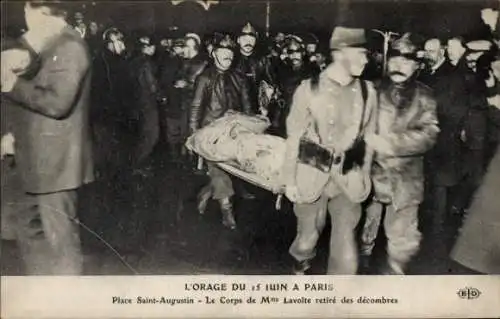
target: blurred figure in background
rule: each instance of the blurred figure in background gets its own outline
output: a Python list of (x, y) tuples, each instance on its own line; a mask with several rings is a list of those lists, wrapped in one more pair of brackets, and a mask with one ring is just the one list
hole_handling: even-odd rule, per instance
[(74, 26), (75, 30), (79, 33), (81, 37), (85, 39), (88, 36), (87, 31), (88, 33), (86, 22), (85, 24), (84, 16), (82, 12), (75, 12), (74, 15)]
[[(159, 89), (161, 93), (160, 108), (160, 119), (162, 139), (164, 145), (170, 147), (170, 152), (174, 151), (173, 145), (181, 143), (180, 138), (179, 126), (181, 111), (180, 112), (181, 100), (180, 91), (173, 86), (177, 75), (182, 66), (184, 51), (184, 39), (176, 39), (172, 41), (172, 46), (167, 52), (163, 46), (163, 51), (159, 52), (158, 63), (158, 73)], [(170, 154), (172, 159), (174, 154)]]
[(17, 217), (17, 238), (19, 247), (29, 275), (81, 275), (83, 271), (83, 257), (81, 249), (77, 209), (80, 188), (94, 180), (94, 173), (89, 116), (91, 80), (91, 58), (86, 45), (82, 38), (66, 21), (69, 11), (69, 3), (58, 1), (28, 1), (25, 6), (25, 19), (28, 30), (23, 36), (23, 40), (40, 59), (40, 69), (31, 79), (20, 76), (8, 66), (9, 60), (2, 58), (2, 91), (18, 110), (22, 125), (17, 125), (14, 132), (15, 140), (16, 162), (23, 178), (22, 183), (26, 196)]
[(200, 53), (201, 45), (201, 39), (197, 34), (189, 33), (184, 36), (184, 58), (182, 61), (181, 66), (176, 75), (173, 85), (179, 92), (180, 100), (180, 106), (176, 107), (179, 111), (178, 117), (178, 121), (172, 122), (170, 128), (171, 136), (170, 147), (172, 159), (175, 163), (182, 164), (189, 160), (186, 158), (187, 152), (184, 145), (189, 134), (189, 113), (191, 104), (193, 100), (195, 82), (198, 77), (204, 70), (208, 62), (205, 59)]
[(131, 62), (131, 69), (133, 84), (133, 119), (137, 131), (134, 155), (134, 172), (146, 176), (150, 175), (152, 167), (150, 161), (150, 157), (159, 139), (159, 110), (158, 103), (161, 98), (161, 93), (158, 86), (156, 66), (153, 61), (153, 57), (156, 51), (156, 47), (149, 36), (143, 36), (138, 39), (138, 52)]
[(447, 40), (446, 52), (450, 63), (454, 66), (459, 66), (460, 62), (463, 61), (463, 57), (467, 49), (466, 48), (465, 43), (463, 38), (459, 37), (453, 37)]
[(131, 101), (132, 96), (129, 72), (129, 61), (127, 57), (127, 49), (122, 41), (123, 35), (117, 28), (109, 28), (103, 33), (98, 56), (94, 59), (93, 66), (92, 91), (91, 124), (93, 129), (94, 149), (94, 154), (96, 158), (96, 170), (99, 177), (104, 178), (111, 177), (122, 169), (128, 168), (131, 164), (128, 160), (131, 154), (130, 142), (131, 136), (131, 127), (129, 126), (130, 112), (132, 108)]
[[(451, 253), (452, 259), (467, 267), (484, 274), (500, 274), (500, 215), (498, 211), (500, 204), (498, 193), (500, 186), (500, 148), (497, 149), (488, 167), (487, 172), (476, 194), (475, 194), (467, 216), (456, 243)], [(489, 90), (488, 105), (489, 116), (492, 122), (500, 128), (500, 59), (497, 58), (493, 63), (490, 75), (486, 80), (486, 84)]]

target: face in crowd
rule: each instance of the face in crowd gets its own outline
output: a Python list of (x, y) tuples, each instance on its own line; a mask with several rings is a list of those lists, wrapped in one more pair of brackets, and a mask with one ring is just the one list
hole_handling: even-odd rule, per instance
[(243, 34), (238, 37), (238, 43), (240, 47), (241, 52), (248, 55), (252, 53), (253, 52), (256, 45), (256, 40), (257, 40), (255, 36), (250, 34)]
[(280, 44), (284, 42), (285, 38), (285, 34), (281, 32), (279, 32), (275, 37), (275, 42), (276, 44)]
[(80, 12), (76, 12), (74, 15), (74, 19), (77, 26), (85, 25), (84, 24), (84, 17), (82, 13)]
[(214, 45), (212, 43), (208, 43), (206, 46), (206, 49), (209, 55), (212, 56), (213, 51), (214, 49)]
[(483, 52), (471, 52), (467, 54), (466, 57), (467, 66), (474, 71), (476, 71), (476, 67), (478, 59), (485, 53)]
[(213, 53), (214, 61), (215, 65), (219, 70), (224, 71), (228, 70), (230, 68), (234, 58), (234, 53), (231, 49), (220, 47), (215, 49), (214, 49)]
[(388, 75), (392, 82), (397, 83), (404, 83), (413, 76), (415, 72), (419, 69), (420, 63), (414, 59), (410, 57), (402, 55), (397, 56), (389, 57), (388, 64)]
[(460, 40), (461, 39), (453, 38), (448, 40), (447, 45), (447, 54), (449, 59), (452, 64), (456, 65), (465, 53), (466, 49)]
[(149, 44), (151, 45), (145, 45), (142, 50), (145, 55), (149, 56), (153, 56), (155, 54), (156, 50), (156, 46), (153, 44)]
[(115, 54), (120, 55), (124, 53), (126, 48), (124, 43), (122, 39), (123, 39), (123, 35), (119, 33), (111, 33), (108, 38), (108, 41), (106, 45), (107, 49), (111, 52)]
[(430, 39), (425, 43), (425, 47), (424, 47), (427, 60), (429, 61), (431, 65), (435, 65), (444, 59), (445, 54), (445, 50), (442, 45), (439, 39)]
[(89, 23), (89, 29), (91, 34), (93, 35), (97, 35), (97, 34), (99, 30), (98, 24), (95, 22), (93, 21)]
[(163, 38), (164, 39), (161, 39), (159, 44), (161, 49), (164, 51), (169, 51), (169, 50), (171, 47), (172, 42), (171, 39), (167, 39)]
[(173, 47), (173, 51), (174, 55), (180, 57), (184, 58), (184, 55), (185, 51), (183, 46), (179, 45), (174, 45)]
[(368, 52), (366, 48), (352, 47), (347, 47), (336, 50), (332, 52), (333, 61), (337, 64), (342, 66), (346, 74), (355, 77), (359, 76), (362, 74), (365, 67), (368, 62), (367, 53)]
[(317, 44), (315, 43), (308, 43), (306, 46), (306, 53), (310, 56), (314, 55), (316, 53), (317, 49)]
[(287, 53), (288, 58), (293, 66), (296, 67), (301, 66), (303, 62), (303, 55), (304, 53), (302, 47), (298, 44), (294, 42), (288, 46), (288, 47), (286, 51)]
[(192, 59), (193, 58), (198, 54), (199, 50), (199, 46), (196, 40), (191, 38), (187, 38), (185, 42), (184, 51), (184, 57), (188, 59)]

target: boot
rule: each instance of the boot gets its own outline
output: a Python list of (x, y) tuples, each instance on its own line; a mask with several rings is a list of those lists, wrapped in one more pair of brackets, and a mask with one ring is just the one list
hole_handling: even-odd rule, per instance
[(224, 226), (232, 230), (236, 229), (236, 222), (233, 213), (233, 209), (232, 205), (229, 200), (220, 200), (221, 211), (222, 215), (222, 222)]
[(202, 188), (197, 197), (198, 207), (199, 214), (204, 214), (206, 210), (208, 203), (209, 199), (212, 197), (212, 193), (210, 185), (207, 185)]
[(306, 260), (300, 261), (295, 260), (293, 266), (292, 271), (294, 275), (305, 275), (307, 270), (309, 270), (311, 267), (311, 261), (307, 259)]
[(404, 275), (404, 266), (402, 263), (390, 258), (387, 261), (387, 263), (383, 268), (381, 272), (382, 275)]
[(371, 255), (367, 255), (361, 254), (359, 260), (359, 269), (358, 273), (361, 274), (369, 274), (371, 269)]

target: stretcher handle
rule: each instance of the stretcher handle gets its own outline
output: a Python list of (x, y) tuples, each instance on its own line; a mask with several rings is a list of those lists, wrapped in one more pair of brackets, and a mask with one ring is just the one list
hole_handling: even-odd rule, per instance
[(200, 156), (198, 156), (197, 166), (197, 170), (202, 170), (203, 168), (203, 158)]
[(276, 200), (275, 205), (275, 209), (279, 211), (280, 209), (281, 211), (281, 206), (283, 195), (284, 194), (278, 194)]

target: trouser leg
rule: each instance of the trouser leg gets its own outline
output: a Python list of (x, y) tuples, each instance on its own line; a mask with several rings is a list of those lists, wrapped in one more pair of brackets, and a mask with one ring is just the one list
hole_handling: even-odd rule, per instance
[(212, 197), (217, 200), (220, 200), (232, 197), (234, 194), (232, 183), (230, 176), (224, 171), (216, 166), (216, 164), (212, 163), (207, 163), (209, 178), (210, 176), (210, 182), (212, 189)]
[(430, 236), (428, 241), (430, 246), (436, 248), (435, 244), (436, 245), (443, 241), (443, 236), (445, 236), (446, 225), (448, 220), (449, 205), (449, 188), (445, 186), (440, 186), (436, 185), (433, 189), (432, 196), (433, 209), (432, 210), (432, 221), (430, 226), (428, 230), (424, 232)]
[(24, 206), (18, 217), (18, 239), (20, 250), (26, 265), (28, 275), (80, 275), (82, 271), (83, 260), (80, 243), (79, 228), (77, 217), (77, 190), (72, 190), (46, 194), (27, 195), (28, 205)]
[(371, 256), (374, 248), (376, 239), (380, 228), (382, 216), (383, 209), (383, 205), (376, 201), (372, 201), (366, 209), (366, 217), (362, 232), (361, 239), (361, 256)]
[(230, 199), (234, 194), (234, 192), (231, 179), (227, 173), (221, 169), (217, 167), (214, 163), (208, 163), (208, 173), (210, 177), (210, 181), (212, 192), (212, 197), (218, 201), (220, 205), (222, 216), (222, 221), (225, 226), (231, 229), (236, 229), (236, 222), (234, 218), (232, 205)]
[(294, 210), (297, 220), (297, 232), (294, 240), (289, 249), (289, 253), (296, 260), (300, 262), (310, 260), (314, 258), (316, 254), (316, 245), (319, 238), (324, 227), (326, 218), (326, 211), (327, 197), (322, 197), (315, 202), (308, 204), (294, 204)]
[(136, 152), (137, 159), (137, 163), (140, 163), (147, 159), (151, 154), (158, 141), (159, 137), (159, 123), (158, 110), (154, 109), (155, 110), (148, 110), (144, 115), (143, 121), (140, 125), (139, 140), (138, 146)]
[(338, 275), (353, 275), (357, 273), (358, 263), (358, 256), (357, 245), (355, 237), (355, 230), (361, 217), (361, 205), (350, 201), (345, 195), (341, 194), (329, 200), (328, 205), (328, 209), (331, 217), (332, 227), (330, 242), (330, 251), (327, 274)]
[(388, 263), (394, 273), (399, 274), (403, 274), (406, 266), (410, 260), (418, 251), (421, 239), (421, 235), (418, 229), (418, 205), (413, 205), (396, 211), (393, 205), (388, 205), (386, 215), (384, 221), (384, 226), (388, 241), (387, 245)]

